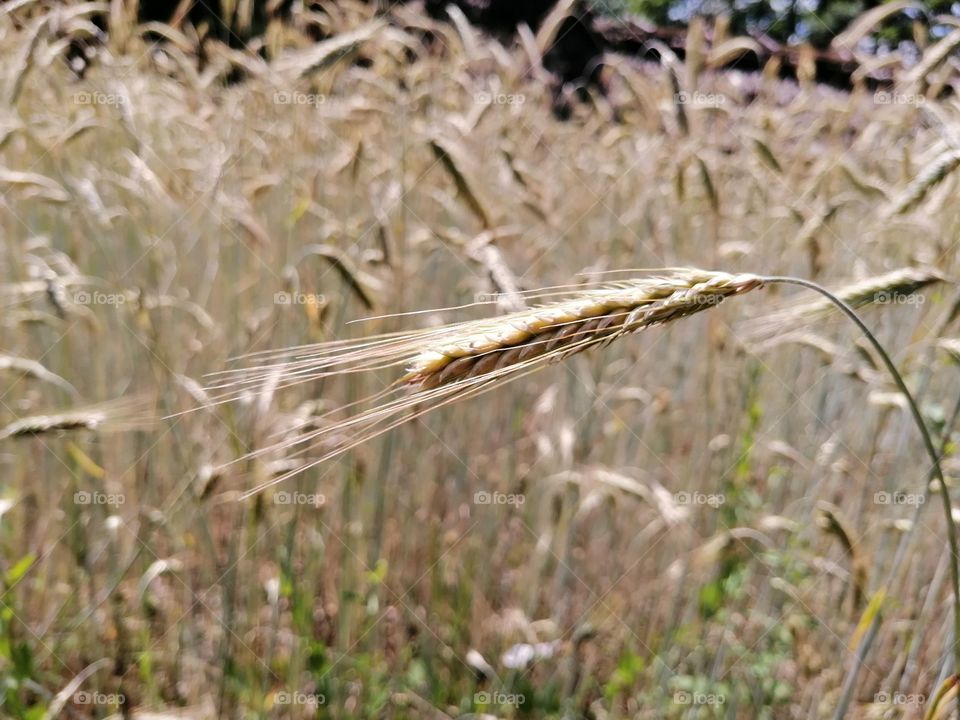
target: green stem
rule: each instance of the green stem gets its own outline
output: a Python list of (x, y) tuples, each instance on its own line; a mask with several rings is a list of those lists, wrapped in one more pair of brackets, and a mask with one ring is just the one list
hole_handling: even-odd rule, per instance
[(923, 439), (926, 450), (933, 464), (933, 468), (942, 499), (951, 554), (951, 564), (953, 599), (954, 631), (953, 655), (954, 661), (953, 672), (960, 672), (960, 567), (958, 567), (958, 551), (957, 528), (954, 521), (949, 493), (938, 455), (929, 432), (914, 398), (907, 387), (902, 377), (888, 354), (876, 338), (859, 317), (853, 308), (841, 299), (816, 283), (799, 278), (780, 276), (763, 277), (764, 282), (769, 283), (791, 284), (807, 288), (819, 293), (840, 309), (859, 329), (877, 353), (899, 389), (907, 401), (910, 411)]

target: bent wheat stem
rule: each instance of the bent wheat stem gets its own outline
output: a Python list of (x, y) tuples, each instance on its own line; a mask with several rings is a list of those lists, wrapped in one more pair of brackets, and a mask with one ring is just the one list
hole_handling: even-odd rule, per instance
[[(784, 276), (767, 276), (762, 281), (771, 284), (790, 284), (807, 288), (820, 294), (834, 305), (856, 325), (878, 355), (898, 388), (905, 398), (931, 461), (942, 499), (950, 550), (953, 594), (954, 636), (953, 656), (954, 660), (954, 671), (960, 671), (960, 572), (956, 523), (953, 518), (949, 492), (942, 469), (939, 457), (928, 429), (914, 398), (887, 352), (850, 305), (823, 287), (809, 280)], [(845, 696), (839, 705), (835, 717), (842, 718), (850, 698)], [(854, 664), (851, 669), (854, 678), (859, 669), (859, 664)]]

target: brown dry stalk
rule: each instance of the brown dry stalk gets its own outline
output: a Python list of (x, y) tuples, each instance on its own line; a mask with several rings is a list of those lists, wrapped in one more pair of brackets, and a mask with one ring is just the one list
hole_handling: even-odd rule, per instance
[(866, 560), (858, 544), (851, 524), (840, 508), (833, 504), (822, 500), (817, 506), (818, 512), (817, 521), (824, 531), (837, 538), (850, 558), (851, 570), (851, 598), (852, 610), (855, 614), (862, 608), (867, 589), (869, 571)]

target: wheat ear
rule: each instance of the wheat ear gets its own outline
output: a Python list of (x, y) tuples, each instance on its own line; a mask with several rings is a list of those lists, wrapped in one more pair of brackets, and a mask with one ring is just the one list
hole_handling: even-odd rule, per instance
[(763, 284), (759, 276), (677, 268), (663, 274), (579, 291), (565, 299), (492, 319), (458, 323), (434, 329), (386, 335), (355, 341), (340, 341), (259, 356), (258, 366), (217, 374), (215, 383), (207, 389), (213, 405), (261, 393), (264, 387), (279, 389), (329, 376), (395, 368), (405, 370), (384, 391), (349, 406), (360, 411), (348, 419), (331, 419), (331, 414), (307, 419), (273, 444), (240, 459), (247, 459), (277, 451), (298, 456), (322, 447), (321, 456), (307, 459), (304, 464), (253, 489), (251, 495), (438, 407), (488, 391), (508, 381), (569, 356), (612, 341), (621, 336), (685, 317), (715, 306), (727, 298), (754, 290)]
[(0, 372), (11, 372), (25, 378), (29, 378), (55, 385), (76, 398), (80, 396), (76, 388), (63, 378), (49, 370), (40, 363), (31, 359), (8, 355), (0, 354)]
[(941, 182), (960, 165), (960, 149), (950, 148), (936, 157), (918, 173), (905, 189), (898, 194), (884, 210), (881, 215), (882, 220), (888, 220), (907, 211), (923, 199), (930, 189)]
[(56, 413), (33, 415), (17, 419), (0, 429), (0, 440), (48, 434), (65, 431), (85, 430), (103, 432), (118, 432), (148, 428), (153, 422), (149, 415), (149, 407), (146, 398), (135, 397), (121, 399)]
[[(846, 284), (833, 292), (834, 296), (853, 308), (860, 308), (868, 305), (900, 302), (932, 284), (944, 281), (944, 275), (934, 268), (921, 268), (907, 267)], [(822, 319), (835, 310), (835, 304), (825, 297), (806, 303), (791, 302), (785, 309), (764, 314), (761, 318), (746, 325), (744, 335), (749, 341), (771, 343), (789, 337), (784, 334), (786, 330), (794, 332), (802, 329), (810, 323)]]
[(401, 381), (428, 389), (468, 379), (483, 377), (545, 356), (556, 360), (654, 325), (663, 324), (695, 313), (718, 304), (728, 297), (744, 293), (759, 287), (763, 282), (756, 276), (690, 271), (675, 276), (628, 282), (612, 287), (588, 292), (570, 301), (514, 314), (486, 327), (474, 328), (414, 357), (408, 373)]

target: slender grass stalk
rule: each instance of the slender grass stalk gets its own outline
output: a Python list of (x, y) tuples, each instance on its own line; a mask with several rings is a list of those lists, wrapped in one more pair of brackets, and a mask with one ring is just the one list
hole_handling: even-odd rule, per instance
[(924, 720), (932, 720), (936, 717), (939, 706), (946, 694), (960, 683), (960, 674), (955, 673), (951, 675), (942, 683), (930, 705), (927, 712), (924, 717)]
[[(879, 356), (900, 391), (904, 396), (924, 443), (925, 448), (932, 462), (934, 474), (939, 486), (945, 517), (951, 557), (954, 627), (954, 643), (953, 652), (955, 673), (960, 667), (960, 643), (955, 639), (960, 637), (960, 566), (958, 566), (958, 552), (957, 529), (953, 516), (949, 493), (937, 451), (916, 402), (895, 365), (881, 344), (850, 305), (823, 287), (809, 280), (784, 276), (770, 276), (762, 278), (765, 283), (797, 285), (818, 292), (839, 309), (855, 324)], [(843, 718), (852, 690), (848, 688), (838, 706), (835, 718)], [(852, 669), (853, 674), (858, 672), (859, 665)]]
[[(893, 583), (899, 569), (907, 555), (907, 546), (917, 526), (923, 505), (919, 504), (915, 508), (910, 531), (902, 536), (894, 558), (892, 566), (888, 574), (888, 586)], [(947, 452), (949, 443), (960, 416), (960, 397), (958, 397), (948, 422), (942, 428), (939, 440), (940, 456), (944, 457)], [(938, 564), (934, 577), (926, 591), (925, 607), (920, 611), (918, 617), (926, 617), (926, 611), (934, 605), (942, 582), (943, 569), (941, 560)], [(918, 639), (913, 645), (910, 652), (902, 682), (903, 686), (910, 687), (912, 683), (912, 676), (917, 664), (917, 660), (923, 643), (919, 641), (920, 634), (916, 627), (914, 631)], [(932, 468), (928, 476), (928, 486), (933, 477)], [(945, 561), (950, 559), (945, 557)]]

